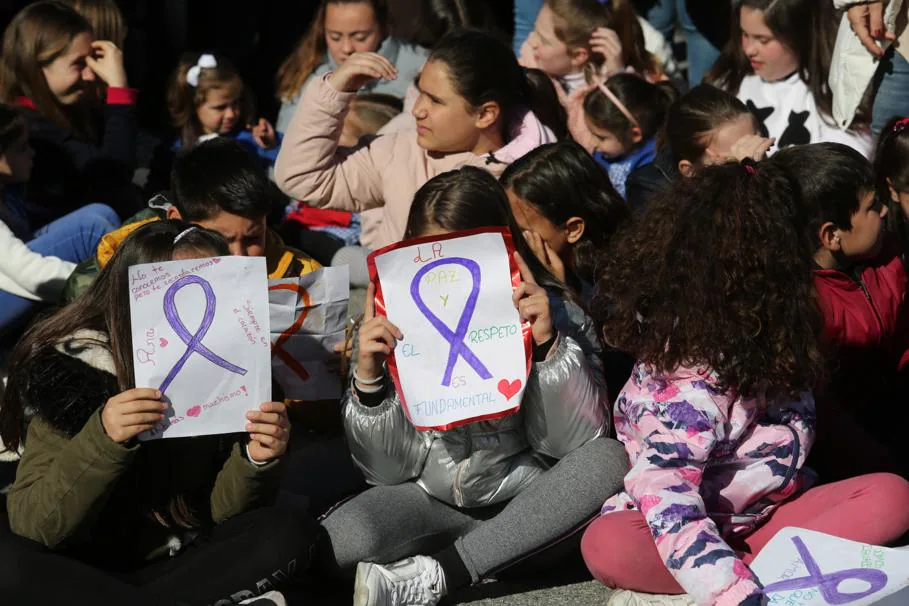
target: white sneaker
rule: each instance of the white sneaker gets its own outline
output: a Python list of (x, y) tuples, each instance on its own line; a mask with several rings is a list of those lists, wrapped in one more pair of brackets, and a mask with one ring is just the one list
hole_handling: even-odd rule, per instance
[(607, 602), (607, 606), (696, 606), (695, 602), (686, 594), (677, 595), (655, 594), (651, 594), (622, 589), (618, 589), (611, 594)]
[(262, 595), (239, 602), (241, 605), (246, 604), (254, 606), (287, 606), (287, 602), (282, 593), (275, 591), (269, 591)]
[(447, 592), (444, 575), (440, 564), (432, 558), (424, 556), (414, 556), (386, 566), (362, 562), (358, 564), (354, 592), (354, 606), (434, 606)]

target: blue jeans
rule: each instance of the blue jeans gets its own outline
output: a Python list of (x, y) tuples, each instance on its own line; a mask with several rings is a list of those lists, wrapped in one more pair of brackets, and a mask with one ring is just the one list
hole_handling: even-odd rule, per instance
[[(120, 223), (117, 213), (108, 206), (101, 204), (90, 204), (64, 216), (44, 226), (34, 233), (32, 239), (26, 243), (29, 249), (44, 256), (54, 256), (75, 263), (80, 263), (94, 255), (101, 237), (118, 227)], [(5, 291), (0, 290), (0, 331), (24, 317), (38, 302), (17, 296)]]
[(894, 116), (904, 117), (909, 116), (909, 62), (895, 49), (891, 49), (880, 62), (875, 78), (876, 92), (872, 110), (872, 130), (876, 140), (886, 122)]
[(695, 86), (701, 82), (704, 74), (708, 71), (719, 56), (720, 50), (714, 47), (711, 43), (696, 27), (691, 19), (685, 4), (685, 0), (658, 0), (643, 16), (672, 44), (677, 19), (680, 24), (686, 40), (688, 65), (688, 82), (691, 87)]
[(513, 47), (515, 55), (519, 57), (521, 47), (528, 37), (534, 28), (536, 18), (543, 4), (543, 0), (514, 0), (514, 28)]

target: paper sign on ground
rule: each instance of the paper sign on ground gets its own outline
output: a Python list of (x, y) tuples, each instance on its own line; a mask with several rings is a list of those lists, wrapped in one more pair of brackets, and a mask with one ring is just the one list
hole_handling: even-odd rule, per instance
[(136, 386), (160, 389), (170, 404), (165, 420), (158, 427), (139, 436), (141, 440), (239, 432), (245, 431), (246, 413), (271, 400), (271, 368), (267, 273), (264, 258), (240, 257), (215, 257), (138, 265), (129, 267), (131, 320)]
[(760, 580), (771, 605), (806, 606), (889, 604), (899, 591), (902, 596), (909, 586), (909, 553), (902, 551), (850, 541), (817, 532), (791, 527), (787, 527), (778, 532), (749, 566)]
[(369, 258), (371, 279), (377, 286), (377, 313), (384, 313), (404, 334), (387, 363), (409, 418), (418, 429), (448, 429), (464, 423), (504, 416), (518, 410), (526, 384), (530, 351), (530, 327), (522, 324), (512, 301), (513, 287), (521, 282), (512, 255), (511, 237), (505, 230), (490, 228), (398, 243), (375, 252)]
[(348, 314), (349, 290), (349, 267), (343, 266), (325, 268), (298, 278), (269, 280), (269, 307), (271, 327), (272, 359), (273, 375), (284, 391), (285, 397), (292, 400), (336, 399), (341, 396), (342, 384), (336, 370), (328, 369), (327, 362), (338, 357), (333, 347), (344, 340)]

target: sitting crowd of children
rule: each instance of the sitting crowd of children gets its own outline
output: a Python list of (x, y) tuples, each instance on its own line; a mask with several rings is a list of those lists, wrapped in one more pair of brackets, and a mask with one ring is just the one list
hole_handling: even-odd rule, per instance
[[(899, 435), (909, 416), (898, 402), (909, 386), (909, 116), (872, 114), (866, 102), (841, 126), (833, 121), (837, 90), (827, 85), (838, 23), (830, 0), (737, 0), (729, 43), (703, 81), (687, 89), (666, 44), (628, 0), (544, 0), (530, 36), (516, 55), (479, 0), (425, 0), (427, 48), (396, 36), (387, 0), (319, 0), (314, 20), (276, 75), (281, 109), (275, 125), (259, 115), (242, 75), (217, 48), (182, 55), (165, 95), (175, 134), (140, 161), (135, 103), (121, 53), (126, 26), (114, 0), (41, 0), (22, 8), (5, 30), (0, 70), (0, 447), (19, 462), (6, 493), (0, 535), (0, 601), (18, 604), (305, 604), (314, 584), (352, 587), (355, 606), (431, 606), (472, 585), (523, 571), (558, 569), (580, 555), (591, 575), (610, 589), (608, 605), (762, 606), (771, 602), (750, 564), (782, 528), (793, 526), (882, 547), (909, 542), (909, 467)], [(142, 442), (136, 438), (162, 421), (169, 405), (159, 389), (134, 381), (128, 269), (136, 264), (225, 256), (264, 257), (268, 279), (296, 278), (328, 266), (349, 266), (352, 329), (334, 349), (345, 390), (340, 400), (265, 402), (247, 413), (246, 432)], [(370, 251), (413, 238), (434, 237), (487, 227), (508, 231), (515, 250), (514, 308), (530, 332), (528, 374), (519, 412), (438, 431), (413, 426), (388, 369), (402, 332), (381, 312), (366, 264)], [(873, 146), (870, 123), (882, 126)]]

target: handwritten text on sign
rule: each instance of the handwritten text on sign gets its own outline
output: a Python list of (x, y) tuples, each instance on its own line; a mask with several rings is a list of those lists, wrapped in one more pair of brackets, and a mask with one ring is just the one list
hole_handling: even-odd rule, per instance
[(878, 603), (887, 596), (909, 586), (909, 553), (845, 540), (821, 533), (790, 527), (782, 530), (764, 547), (752, 563), (751, 568), (761, 581), (769, 603), (790, 606), (810, 606), (843, 605), (862, 606)]
[(271, 280), (269, 284), (269, 305), (271, 328), (273, 373), (288, 399), (309, 401), (340, 398), (342, 386), (338, 373), (329, 368), (330, 361), (338, 358), (333, 348), (345, 339), (345, 331), (348, 315), (349, 291), (349, 271), (347, 266), (324, 268), (298, 278)]
[(512, 302), (512, 267), (506, 242), (500, 231), (488, 231), (464, 236), (406, 242), (380, 250), (371, 257), (372, 271), (380, 286), (381, 296), (388, 319), (400, 328), (405, 338), (398, 344), (390, 364), (411, 421), (419, 428), (444, 428), (513, 411), (519, 406), (527, 375), (527, 352), (519, 316)]
[(159, 388), (170, 404), (165, 421), (153, 430), (140, 435), (140, 439), (150, 439), (237, 432), (245, 431), (245, 413), (271, 399), (269, 322), (265, 260), (260, 258), (218, 257), (132, 266), (129, 270), (132, 336), (136, 386)]

